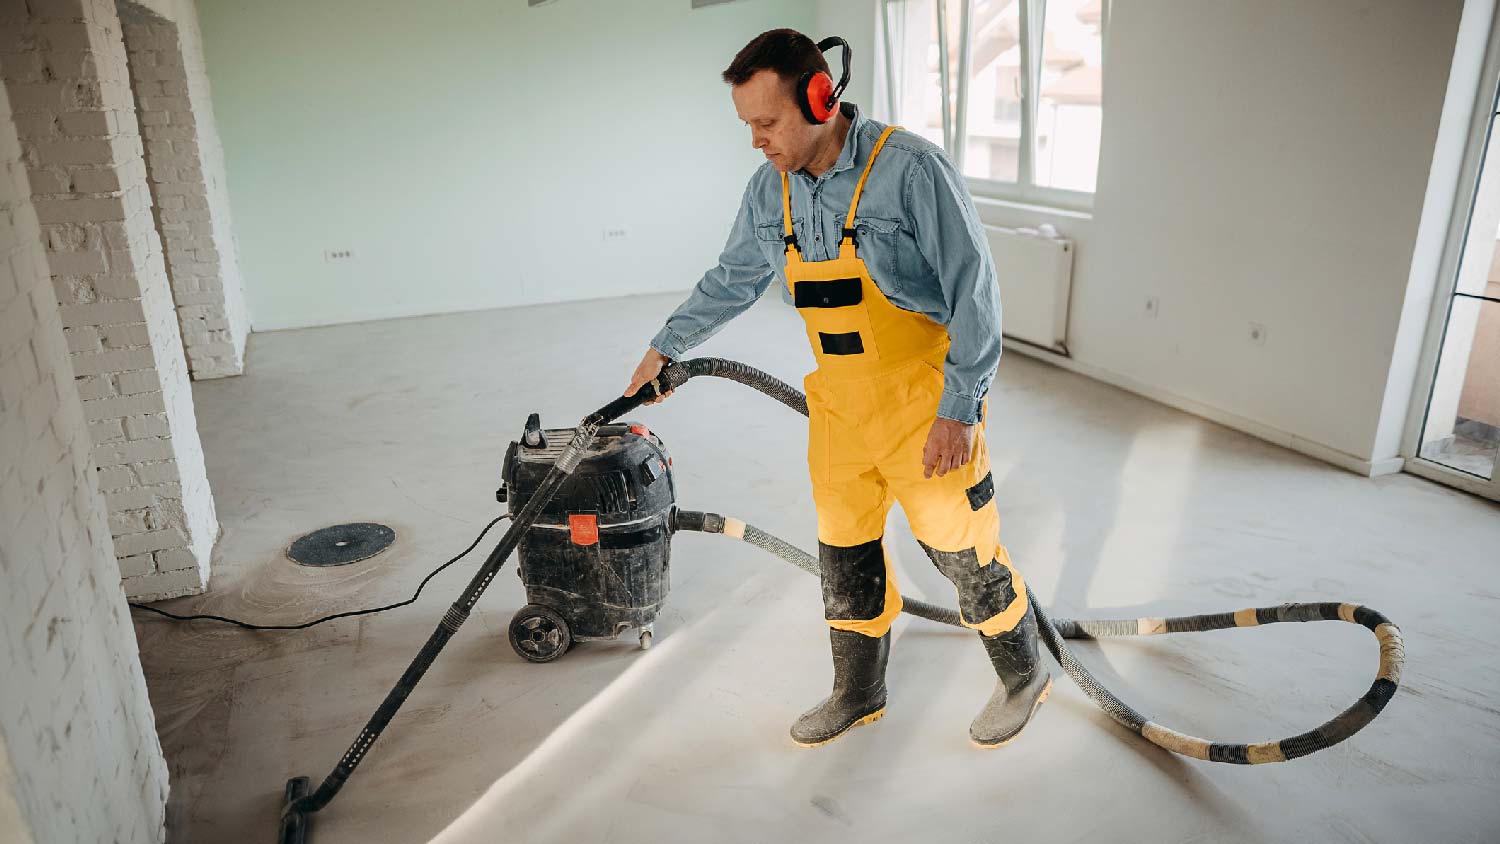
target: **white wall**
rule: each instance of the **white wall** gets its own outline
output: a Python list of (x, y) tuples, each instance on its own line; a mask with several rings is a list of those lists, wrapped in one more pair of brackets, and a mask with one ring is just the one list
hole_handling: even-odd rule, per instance
[[(776, 25), (811, 30), (815, 8), (802, 0), (752, 0), (692, 11), (687, 0), (566, 0), (532, 10), (519, 0), (399, 0), (262, 1), (199, 0), (198, 6), (252, 320), (256, 330), (687, 288), (712, 264), (726, 236), (746, 180), (759, 162), (719, 74), (749, 38)], [(630, 230), (626, 240), (605, 244), (602, 230), (620, 225)], [(346, 263), (325, 263), (324, 251), (348, 249), (356, 255)]]
[[(1358, 470), (1392, 468), (1396, 436), (1376, 437), (1386, 399), (1463, 0), (1262, 0), (1257, 3), (1132, 0), (1112, 4), (1106, 48), (1103, 143), (1093, 215), (1055, 213), (996, 203), (980, 203), (985, 221), (1004, 226), (1050, 222), (1078, 242), (1069, 335), (1075, 368)], [(1263, 347), (1247, 340), (1251, 321), (1268, 327)], [(1143, 306), (1148, 296), (1160, 297), (1160, 316), (1148, 319)], [(851, 9), (862, 0), (823, 0), (823, 8)]]
[[(1283, 0), (1254, 3), (1119, 2), (1112, 9), (1106, 56), (1105, 126), (1091, 239), (1078, 252), (1079, 283), (1072, 313), (1072, 348), (1079, 359), (1358, 458), (1371, 458), (1461, 11), (1460, 0), (1328, 0), (1314, 4)], [(1247, 342), (1251, 320), (1268, 327), (1264, 347)], [(1142, 305), (1147, 294), (1161, 297), (1160, 317), (1147, 320)]]
[[(0, 698), (0, 841), (142, 843), (163, 841), (167, 775), (124, 596), (87, 427), (42, 244), (41, 232), (5, 85), (0, 85), (0, 455)], [(17, 25), (0, 10), (0, 25)]]
[[(873, 94), (875, 89), (873, 73), (878, 47), (877, 40), (877, 22), (878, 8), (875, 0), (819, 0), (816, 4), (816, 20), (814, 30), (803, 30), (816, 41), (829, 36), (841, 36), (852, 46), (851, 78), (843, 99), (859, 104), (869, 114), (875, 104)], [(834, 49), (825, 54), (836, 82), (841, 68), (839, 50)]]

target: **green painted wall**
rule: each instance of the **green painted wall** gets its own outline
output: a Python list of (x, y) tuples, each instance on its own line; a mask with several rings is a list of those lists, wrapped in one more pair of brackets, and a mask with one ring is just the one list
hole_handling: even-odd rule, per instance
[[(731, 224), (746, 179), (760, 161), (718, 75), (746, 40), (776, 25), (813, 30), (817, 7), (806, 0), (749, 0), (693, 11), (688, 0), (563, 0), (532, 10), (521, 0), (197, 0), (216, 115), (225, 150), (233, 216), (253, 323), (260, 330), (688, 288), (713, 263)], [(605, 242), (604, 228), (628, 229), (624, 240)], [(352, 250), (348, 261), (325, 261), (332, 250)]]

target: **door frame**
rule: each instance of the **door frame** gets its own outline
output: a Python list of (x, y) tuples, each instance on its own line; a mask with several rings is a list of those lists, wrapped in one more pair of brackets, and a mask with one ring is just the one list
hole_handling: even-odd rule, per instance
[[(1457, 184), (1434, 289), (1415, 381), (1400, 447), (1404, 471), (1492, 499), (1500, 500), (1500, 458), (1489, 481), (1420, 456), (1420, 441), (1425, 428), (1458, 279), (1458, 274), (1469, 229), (1474, 198), (1484, 166), (1491, 133), (1500, 123), (1500, 40), (1500, 10), (1492, 6), (1485, 54), (1473, 103)], [(1500, 167), (1499, 157), (1489, 165)]]

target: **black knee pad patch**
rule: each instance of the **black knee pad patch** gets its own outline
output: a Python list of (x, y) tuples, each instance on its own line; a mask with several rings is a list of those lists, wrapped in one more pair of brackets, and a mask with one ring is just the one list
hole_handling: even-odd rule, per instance
[(979, 565), (976, 551), (972, 548), (954, 552), (936, 550), (919, 541), (924, 550), (937, 567), (954, 585), (958, 592), (960, 609), (964, 620), (978, 624), (1004, 611), (1012, 605), (1017, 598), (1009, 568), (995, 560), (984, 566)]
[(992, 473), (989, 472), (977, 483), (965, 491), (972, 510), (978, 511), (992, 500), (994, 493)]
[(878, 618), (883, 611), (886, 586), (886, 572), (881, 541), (877, 540), (850, 547), (833, 546), (819, 542), (819, 559), (826, 620), (860, 621)]

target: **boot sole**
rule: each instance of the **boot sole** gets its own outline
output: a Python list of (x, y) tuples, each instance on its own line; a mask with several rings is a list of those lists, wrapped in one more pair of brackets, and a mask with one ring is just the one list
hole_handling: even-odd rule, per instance
[(1037, 710), (1049, 695), (1052, 688), (1053, 680), (1049, 677), (1043, 689), (1033, 703), (1027, 718), (1015, 732), (1001, 741), (994, 743), (982, 743), (971, 739), (971, 743), (978, 748), (987, 750), (1002, 747), (1015, 740), (1034, 717)]
[(885, 706), (880, 709), (858, 719), (837, 733), (828, 738), (813, 742), (803, 742), (794, 738), (793, 741), (796, 745), (807, 748), (819, 747), (832, 742), (846, 734), (851, 730), (861, 725), (872, 723), (881, 719), (885, 711)]

